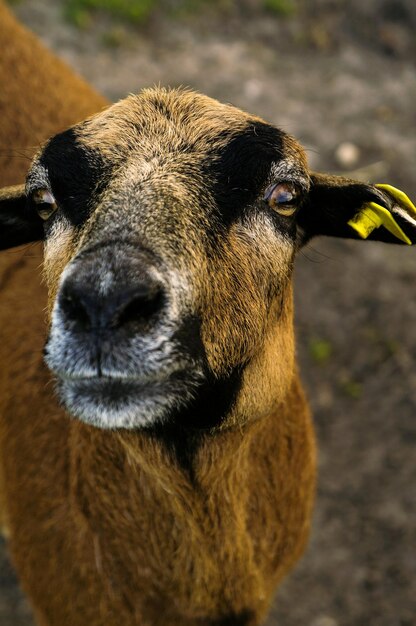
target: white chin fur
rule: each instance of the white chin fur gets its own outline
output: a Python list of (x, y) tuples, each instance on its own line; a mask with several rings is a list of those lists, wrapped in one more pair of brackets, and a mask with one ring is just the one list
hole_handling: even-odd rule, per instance
[(109, 399), (103, 397), (95, 390), (90, 393), (78, 385), (64, 381), (60, 381), (58, 394), (65, 407), (71, 415), (88, 424), (104, 429), (137, 429), (147, 427), (165, 420), (175, 411), (179, 409), (192, 399), (193, 395), (192, 391), (193, 385), (186, 389), (182, 385), (180, 390), (175, 391), (167, 385), (166, 389), (158, 385), (154, 388), (144, 389), (133, 394), (129, 393), (125, 396)]

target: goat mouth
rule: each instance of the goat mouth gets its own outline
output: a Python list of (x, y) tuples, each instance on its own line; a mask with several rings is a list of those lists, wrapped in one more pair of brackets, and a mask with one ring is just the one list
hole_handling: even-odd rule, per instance
[(191, 401), (200, 383), (200, 379), (194, 370), (191, 377), (187, 370), (178, 370), (168, 375), (153, 375), (148, 377), (124, 376), (91, 376), (87, 377), (65, 376), (58, 376), (57, 380), (58, 394), (63, 404), (72, 416), (92, 425), (105, 429), (124, 428), (131, 429), (145, 427), (160, 422), (174, 410), (179, 409)]

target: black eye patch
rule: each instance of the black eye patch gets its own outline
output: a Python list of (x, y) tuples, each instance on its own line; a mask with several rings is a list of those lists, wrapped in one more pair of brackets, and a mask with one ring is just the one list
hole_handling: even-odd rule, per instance
[(237, 134), (231, 135), (228, 143), (220, 148), (209, 153), (203, 165), (203, 172), (213, 184), (214, 199), (224, 220), (226, 221), (235, 219), (236, 211), (243, 208), (252, 203), (258, 198), (269, 176), (272, 164), (283, 157), (283, 133), (274, 127), (264, 123), (255, 121), (250, 123), (247, 128)]
[(110, 168), (104, 161), (101, 154), (96, 150), (89, 149), (79, 141), (76, 129), (72, 128), (55, 136), (48, 142), (40, 159), (40, 164), (47, 169), (49, 178), (53, 193), (57, 201), (59, 208), (68, 220), (75, 226), (81, 225), (90, 216), (94, 203), (94, 198), (102, 192), (109, 180)]

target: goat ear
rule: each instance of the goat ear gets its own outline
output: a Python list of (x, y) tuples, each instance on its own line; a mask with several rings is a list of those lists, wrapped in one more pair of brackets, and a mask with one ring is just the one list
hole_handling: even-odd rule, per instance
[(24, 184), (19, 186), (6, 187), (0, 190), (0, 250), (43, 239), (44, 234), (42, 221), (36, 213), (28, 211)]
[(307, 198), (299, 211), (297, 220), (304, 244), (315, 235), (323, 235), (348, 238), (377, 240), (392, 243), (416, 244), (416, 208), (404, 193), (388, 185), (371, 185), (337, 176), (314, 173), (311, 176), (311, 187)]

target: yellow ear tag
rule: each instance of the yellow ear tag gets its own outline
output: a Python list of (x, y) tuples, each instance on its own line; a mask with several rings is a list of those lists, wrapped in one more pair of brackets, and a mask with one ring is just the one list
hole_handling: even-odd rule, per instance
[(396, 200), (397, 200), (398, 204), (406, 208), (412, 217), (416, 217), (416, 207), (405, 193), (398, 189), (388, 184), (375, 184), (377, 188), (385, 191)]
[[(397, 238), (407, 244), (412, 245), (411, 241), (404, 232), (395, 220), (392, 214), (385, 208), (374, 202), (372, 202), (363, 206), (363, 207), (348, 223), (357, 233), (361, 238), (366, 239), (371, 233), (375, 229), (383, 226)], [(387, 184), (378, 184), (376, 187), (385, 191), (395, 199), (401, 206), (405, 206), (409, 213), (416, 216), (416, 208), (407, 196), (399, 190)]]

